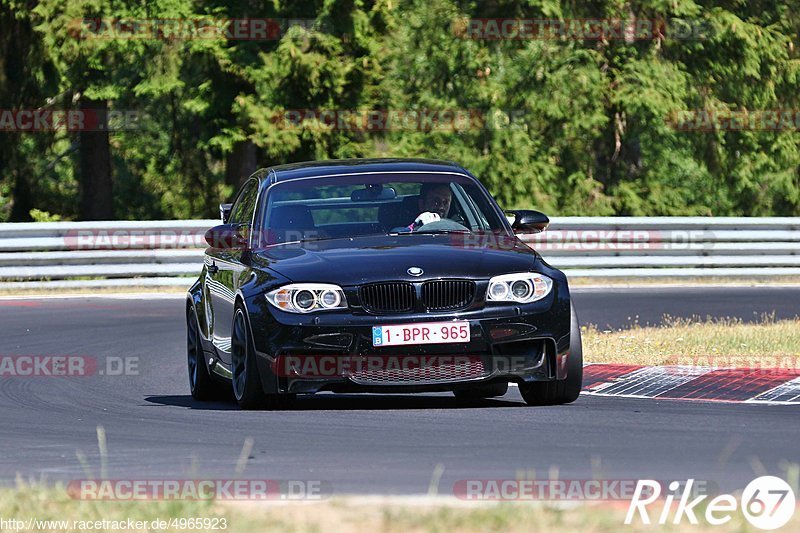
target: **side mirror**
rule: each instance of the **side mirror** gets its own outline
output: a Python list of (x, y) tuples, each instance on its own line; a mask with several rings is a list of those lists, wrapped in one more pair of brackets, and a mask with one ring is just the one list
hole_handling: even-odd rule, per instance
[(549, 226), (550, 220), (546, 215), (538, 211), (532, 210), (516, 210), (508, 212), (515, 216), (512, 226), (512, 230), (516, 233), (538, 233), (542, 232)]
[(220, 211), (220, 217), (223, 224), (227, 224), (231, 213), (232, 205), (231, 203), (221, 203), (219, 207)]
[(224, 224), (215, 226), (206, 231), (205, 235), (205, 239), (209, 246), (213, 248), (226, 249), (245, 249), (248, 245), (248, 233), (249, 226), (244, 224)]

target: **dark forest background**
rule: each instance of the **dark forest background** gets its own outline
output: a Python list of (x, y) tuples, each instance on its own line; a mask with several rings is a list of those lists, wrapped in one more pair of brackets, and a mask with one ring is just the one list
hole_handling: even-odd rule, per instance
[[(800, 108), (800, 6), (797, 1), (607, 0), (571, 1), (550, 0), (467, 2), (447, 0), (308, 1), (70, 0), (0, 0), (0, 109), (90, 110), (94, 113), (133, 112), (135, 119), (112, 131), (0, 131), (0, 221), (191, 218), (216, 216), (218, 203), (230, 197), (241, 180), (258, 167), (302, 160), (359, 157), (432, 157), (457, 161), (477, 175), (505, 208), (536, 208), (554, 215), (800, 215), (800, 132), (787, 121), (780, 129), (728, 128), (712, 123), (687, 132), (669, 119), (689, 109), (720, 115)], [(666, 30), (649, 38), (582, 38), (581, 34), (532, 39), (484, 39), (468, 36), (470, 18), (556, 19), (645, 19)], [(198, 19), (274, 19), (279, 31), (267, 39), (114, 38), (113, 32), (88, 28), (86, 20)], [(447, 122), (372, 130), (332, 126), (309, 112), (301, 123), (286, 119), (290, 109), (432, 113), (461, 112), (477, 118), (465, 126), (447, 127)]]

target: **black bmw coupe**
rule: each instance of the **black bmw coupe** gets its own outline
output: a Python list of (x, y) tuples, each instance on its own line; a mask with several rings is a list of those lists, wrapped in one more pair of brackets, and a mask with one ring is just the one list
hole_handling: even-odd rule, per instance
[(465, 169), (451, 162), (409, 159), (323, 161), (285, 165), (259, 170), (244, 183), (232, 204), (221, 205), (222, 224), (208, 230), (203, 271), (188, 293), (186, 305), (189, 383), (193, 397), (203, 401), (232, 395), (243, 409), (287, 407), (296, 395), (320, 392), (415, 392), (452, 391), (458, 399), (471, 400), (505, 395), (510, 383), (516, 383), (523, 399), (530, 405), (562, 404), (577, 400), (582, 386), (582, 355), (580, 331), (565, 275), (548, 264), (516, 235), (544, 231), (550, 220), (538, 211), (502, 211), (479, 181)]

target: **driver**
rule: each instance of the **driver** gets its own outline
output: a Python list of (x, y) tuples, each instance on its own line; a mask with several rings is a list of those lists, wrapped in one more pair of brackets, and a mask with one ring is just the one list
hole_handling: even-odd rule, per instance
[(420, 188), (418, 206), (421, 212), (414, 221), (408, 228), (413, 231), (426, 224), (437, 221), (446, 217), (449, 211), (452, 198), (452, 194), (449, 185), (445, 183), (423, 183)]

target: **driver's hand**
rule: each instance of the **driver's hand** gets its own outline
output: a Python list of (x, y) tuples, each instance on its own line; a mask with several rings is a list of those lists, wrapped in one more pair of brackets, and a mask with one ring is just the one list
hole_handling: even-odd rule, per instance
[(424, 225), (432, 222), (439, 221), (440, 217), (437, 213), (429, 212), (423, 212), (416, 218), (413, 225), (415, 229)]

